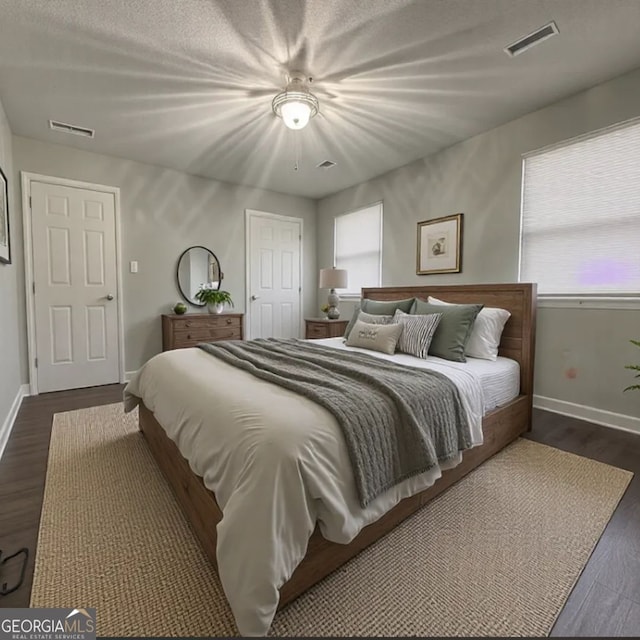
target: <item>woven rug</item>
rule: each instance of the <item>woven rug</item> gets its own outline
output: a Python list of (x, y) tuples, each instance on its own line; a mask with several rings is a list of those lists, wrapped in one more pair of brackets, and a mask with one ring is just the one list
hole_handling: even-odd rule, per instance
[[(520, 438), (383, 538), (276, 615), (272, 635), (465, 636), (546, 636), (633, 475), (628, 472)], [(31, 602), (36, 607), (96, 607), (99, 636), (221, 636), (238, 634), (218, 581), (137, 428), (135, 415), (124, 415), (120, 403), (55, 415), (52, 435)]]

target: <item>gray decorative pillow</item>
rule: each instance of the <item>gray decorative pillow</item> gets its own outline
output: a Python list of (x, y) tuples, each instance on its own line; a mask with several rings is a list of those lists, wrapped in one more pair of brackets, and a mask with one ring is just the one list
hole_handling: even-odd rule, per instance
[(403, 330), (397, 344), (397, 349), (402, 352), (424, 359), (427, 357), (432, 339), (443, 314), (438, 313), (423, 315), (410, 315), (397, 310), (394, 316), (394, 322), (403, 325)]
[(405, 299), (394, 301), (382, 301), (365, 298), (361, 300), (360, 306), (354, 313), (345, 331), (344, 337), (348, 338), (350, 332), (358, 317), (357, 313), (358, 309), (372, 315), (384, 315), (393, 317), (396, 309), (400, 309), (408, 314), (416, 298)]
[(364, 312), (360, 309), (356, 309), (350, 322), (345, 331), (344, 338), (348, 338), (351, 330), (357, 319), (358, 320), (368, 323), (375, 324), (391, 324), (393, 321), (393, 315), (377, 315)]
[(431, 304), (417, 298), (411, 309), (411, 314), (422, 315), (435, 313), (442, 314), (429, 348), (429, 354), (449, 360), (460, 362), (466, 362), (465, 351), (476, 318), (484, 304), (454, 305), (448, 306)]
[(392, 355), (395, 351), (398, 340), (403, 330), (403, 325), (399, 324), (379, 324), (365, 323), (357, 319), (346, 342), (347, 346), (352, 346), (381, 352)]

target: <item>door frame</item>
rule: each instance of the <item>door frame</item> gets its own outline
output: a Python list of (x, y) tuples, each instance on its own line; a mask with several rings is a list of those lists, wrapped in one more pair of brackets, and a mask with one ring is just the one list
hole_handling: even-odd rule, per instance
[(276, 214), (254, 209), (247, 208), (245, 211), (245, 325), (245, 332), (247, 339), (252, 339), (251, 330), (251, 274), (250, 235), (250, 217), (259, 217), (289, 222), (298, 222), (300, 225), (300, 241), (299, 264), (300, 282), (299, 311), (299, 334), (303, 335), (302, 331), (304, 326), (303, 313), (304, 280), (303, 259), (304, 219), (299, 217)]
[(31, 206), (31, 183), (36, 182), (90, 190), (114, 195), (115, 232), (116, 266), (117, 333), (118, 339), (118, 359), (119, 383), (125, 383), (125, 374), (123, 300), (120, 211), (120, 188), (99, 184), (21, 171), (24, 254), (28, 360), (30, 395), (38, 395), (38, 384), (37, 369), (35, 362), (37, 356), (35, 322), (35, 306), (33, 288), (33, 255)]

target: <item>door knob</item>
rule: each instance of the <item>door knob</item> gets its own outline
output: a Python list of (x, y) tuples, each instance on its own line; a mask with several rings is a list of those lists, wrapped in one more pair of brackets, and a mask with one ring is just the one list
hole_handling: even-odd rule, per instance
[(251, 297), (251, 301), (256, 301), (261, 296), (253, 295)]
[(106, 299), (110, 301), (114, 299), (114, 297), (111, 293), (107, 294)]

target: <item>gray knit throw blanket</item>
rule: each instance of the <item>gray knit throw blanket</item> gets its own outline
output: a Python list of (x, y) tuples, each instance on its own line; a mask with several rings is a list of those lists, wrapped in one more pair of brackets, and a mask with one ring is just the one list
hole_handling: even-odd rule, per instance
[(438, 463), (449, 460), (471, 446), (470, 427), (456, 386), (445, 376), (437, 372), (405, 366), (360, 353), (336, 349), (296, 339), (279, 339), (271, 338), (246, 341), (225, 341), (198, 344), (200, 348), (218, 358), (255, 376), (305, 396), (331, 412), (342, 430), (350, 458), (361, 506), (366, 507), (374, 498), (401, 481), (428, 470)]

